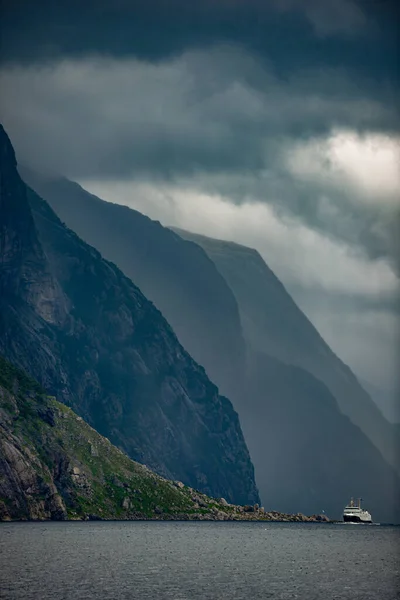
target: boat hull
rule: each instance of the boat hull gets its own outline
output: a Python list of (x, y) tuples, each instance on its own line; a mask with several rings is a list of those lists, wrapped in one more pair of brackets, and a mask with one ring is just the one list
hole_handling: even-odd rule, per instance
[(367, 523), (372, 523), (372, 520), (365, 520), (356, 515), (343, 515), (343, 518), (344, 522), (360, 523), (364, 523), (369, 524)]

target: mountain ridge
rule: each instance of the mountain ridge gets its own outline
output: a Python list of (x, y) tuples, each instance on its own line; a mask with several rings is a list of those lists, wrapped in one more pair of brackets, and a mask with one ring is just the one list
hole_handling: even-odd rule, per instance
[(235, 294), (238, 302), (245, 339), (256, 349), (275, 357), (285, 363), (300, 366), (326, 384), (338, 402), (340, 410), (352, 420), (371, 440), (389, 463), (400, 473), (400, 466), (398, 458), (399, 442), (393, 434), (393, 429), (382, 413), (347, 365), (332, 351), (312, 323), (296, 304), (288, 292), (257, 251), (244, 252), (245, 258), (239, 265), (233, 257), (239, 247), (242, 252), (247, 247), (174, 228), (172, 228), (184, 237), (201, 245), (215, 263)]
[(158, 308), (173, 328), (178, 338), (194, 359), (205, 368), (208, 375), (229, 398), (232, 389), (231, 381), (240, 370), (245, 360), (245, 347), (236, 298), (212, 261), (200, 246), (192, 244), (155, 221), (133, 209), (103, 200), (86, 191), (78, 184), (61, 177), (56, 178), (37, 174), (25, 167), (19, 168), (20, 172), (25, 181), (50, 204), (61, 220), (89, 244), (99, 250), (105, 258), (117, 265), (142, 291)]
[[(52, 394), (74, 409), (94, 427), (133, 458), (148, 465), (162, 475), (181, 480), (195, 488), (242, 504), (259, 502), (253, 468), (236, 413), (228, 399), (219, 395), (216, 386), (208, 379), (203, 367), (195, 363), (176, 338), (175, 334), (160, 312), (116, 266), (104, 260), (98, 252), (65, 227), (46, 202), (22, 183), (15, 169), (15, 163), (7, 158), (7, 148), (11, 144), (4, 131), (0, 132), (1, 180), (1, 200), (0, 227), (2, 253), (0, 267), (3, 294), (0, 300), (0, 353), (34, 377)], [(27, 240), (18, 228), (24, 215), (29, 223)], [(17, 204), (26, 207), (15, 216), (12, 207)]]

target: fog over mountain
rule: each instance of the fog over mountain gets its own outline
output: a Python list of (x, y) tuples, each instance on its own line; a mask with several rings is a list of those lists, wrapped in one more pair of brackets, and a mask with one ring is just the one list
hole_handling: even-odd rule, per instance
[[(262, 259), (257, 251), (235, 244), (209, 238), (177, 229), (179, 235), (200, 245), (205, 250), (227, 282), (237, 299), (244, 337), (250, 349), (248, 359), (250, 371), (255, 374), (252, 378), (258, 379), (257, 371), (252, 364), (252, 353), (256, 354), (253, 362), (262, 364), (262, 360), (256, 357), (260, 353), (277, 359), (285, 364), (299, 367), (325, 384), (336, 399), (341, 412), (349, 417), (374, 443), (389, 463), (398, 468), (399, 445), (394, 436), (394, 427), (383, 418), (382, 414), (359, 383), (353, 373), (332, 351), (317, 331), (293, 301), (283, 285)], [(317, 394), (309, 392), (302, 397), (300, 385), (296, 400), (306, 409), (307, 401)], [(268, 393), (266, 388), (262, 385), (263, 395)], [(262, 379), (268, 381), (263, 372)]]
[[(1, 25), (0, 116), (13, 140), (21, 162), (68, 176), (105, 200), (129, 205), (161, 222), (257, 248), (338, 355), (375, 388), (383, 391), (373, 399), (397, 397), (399, 288), (399, 127), (395, 5), (392, 1), (376, 2), (341, 0), (332, 4), (297, 0), (268, 3), (253, 1), (186, 3), (176, 0), (166, 5), (158, 0), (142, 3), (87, 2), (62, 2), (52, 11), (47, 1), (4, 3)], [(394, 399), (385, 408), (387, 415), (395, 419)]]

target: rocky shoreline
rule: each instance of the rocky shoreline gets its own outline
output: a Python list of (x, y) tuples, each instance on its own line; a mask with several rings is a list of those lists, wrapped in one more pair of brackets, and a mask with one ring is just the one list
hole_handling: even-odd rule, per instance
[[(51, 516), (10, 518), (8, 516), (0, 518), (0, 522), (21, 521), (74, 521), (173, 521), (181, 522), (194, 521), (243, 521), (289, 523), (333, 523), (326, 515), (314, 515), (308, 516), (301, 513), (293, 514), (282, 513), (278, 511), (267, 511), (258, 505), (247, 505), (243, 506), (230, 504), (223, 498), (215, 499), (210, 498), (186, 486), (180, 482), (171, 482), (173, 486), (179, 488), (183, 493), (188, 495), (193, 503), (191, 510), (187, 512), (172, 512), (155, 507), (153, 514), (146, 514), (136, 511), (129, 512), (124, 516), (112, 516), (93, 513), (75, 515), (65, 513)], [(123, 505), (127, 508), (127, 503), (123, 501)]]
[[(314, 515), (309, 517), (305, 515), (299, 514), (292, 515), (277, 513), (272, 517), (267, 516), (272, 513), (265, 513), (266, 516), (253, 516), (254, 517), (223, 514), (195, 514), (171, 514), (148, 516), (138, 514), (123, 518), (105, 517), (101, 517), (97, 515), (88, 515), (78, 518), (66, 518), (61, 520), (64, 522), (75, 522), (102, 521), (111, 522), (151, 521), (154, 522), (167, 521), (182, 522), (195, 521), (197, 522), (202, 521), (213, 522), (230, 521), (272, 522), (281, 523), (334, 523), (329, 518), (319, 515)], [(15, 522), (48, 522), (56, 520), (51, 518), (7, 518), (0, 519), (0, 523)]]

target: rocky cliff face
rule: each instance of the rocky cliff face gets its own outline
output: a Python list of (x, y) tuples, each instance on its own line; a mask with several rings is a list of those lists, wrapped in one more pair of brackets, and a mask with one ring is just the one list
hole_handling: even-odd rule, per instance
[(222, 496), (237, 503), (256, 502), (258, 498), (251, 461), (240, 427), (238, 417), (229, 401), (220, 395), (201, 367), (188, 355), (161, 314), (118, 269), (64, 226), (45, 202), (21, 182), (17, 173), (12, 148), (4, 130), (0, 130), (1, 166), (1, 202), (0, 225), (1, 245), (0, 352), (33, 376), (51, 393), (78, 412), (97, 430), (132, 457), (167, 477), (180, 480), (213, 496)]
[[(33, 383), (29, 385), (29, 389), (23, 389), (26, 379), (14, 377), (14, 369), (0, 357), (0, 520), (7, 520), (16, 518), (35, 519), (47, 518), (57, 520), (65, 520), (67, 513), (64, 502), (55, 484), (50, 470), (41, 457), (46, 450), (45, 446), (39, 450), (29, 439), (29, 432), (37, 434), (38, 439), (41, 431), (40, 425), (36, 430), (36, 424), (54, 423), (54, 412), (47, 401), (38, 401), (39, 387)], [(55, 445), (54, 452), (51, 458), (54, 468), (54, 474), (59, 471), (63, 461), (60, 447)]]
[(102, 200), (90, 194), (77, 184), (62, 178), (49, 178), (25, 169), (20, 169), (22, 177), (39, 195), (46, 200), (60, 218), (84, 240), (101, 252), (104, 257), (117, 265), (161, 311), (176, 333), (178, 338), (194, 359), (205, 367), (207, 373), (223, 392), (229, 396), (239, 373), (243, 371), (245, 348), (236, 300), (225, 280), (201, 247), (183, 239), (167, 228), (134, 210)]
[(229, 507), (227, 501), (211, 499), (179, 482), (167, 481), (129, 458), (93, 429), (70, 409), (47, 395), (38, 384), (0, 357), (0, 520), (27, 519), (51, 520), (84, 519), (187, 518), (223, 519), (235, 516), (240, 519), (245, 513), (239, 507)]
[(267, 512), (258, 505), (237, 506), (229, 503), (223, 498), (211, 498), (178, 481), (167, 481), (129, 458), (93, 429), (70, 409), (46, 394), (43, 388), (0, 356), (0, 521), (15, 520), (64, 520), (68, 519), (101, 520), (114, 519), (211, 520), (324, 521), (326, 517), (317, 515), (307, 517), (299, 513), (290, 515), (277, 512)]

